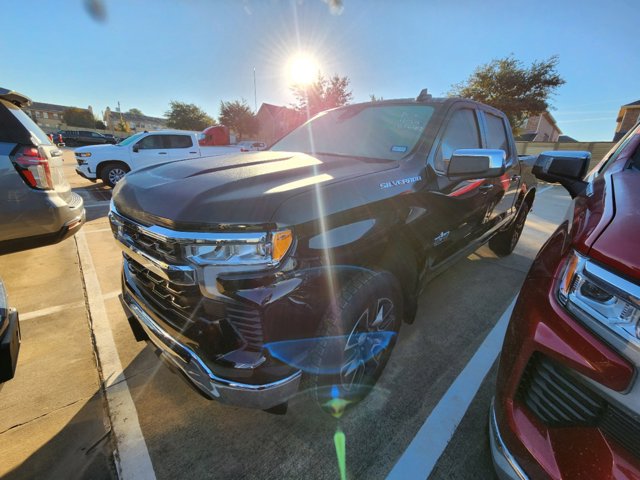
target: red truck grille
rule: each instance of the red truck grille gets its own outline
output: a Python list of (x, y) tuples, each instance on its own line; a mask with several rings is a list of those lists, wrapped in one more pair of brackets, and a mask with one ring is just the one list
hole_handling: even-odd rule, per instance
[(616, 405), (612, 404), (587, 385), (569, 373), (567, 369), (557, 364), (540, 354), (536, 354), (531, 359), (526, 368), (518, 388), (517, 397), (524, 405), (549, 427), (590, 426), (598, 428), (633, 454), (636, 458), (640, 458), (640, 418)]

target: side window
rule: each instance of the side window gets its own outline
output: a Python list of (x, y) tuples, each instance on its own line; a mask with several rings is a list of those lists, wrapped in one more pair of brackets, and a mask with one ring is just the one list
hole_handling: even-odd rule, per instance
[(435, 156), (434, 166), (437, 171), (442, 172), (446, 172), (449, 160), (455, 150), (465, 148), (480, 148), (480, 142), (476, 117), (475, 112), (470, 109), (462, 109), (455, 112), (449, 121), (439, 147)]
[(508, 138), (506, 132), (505, 124), (502, 118), (485, 112), (485, 118), (487, 130), (487, 149), (499, 149), (504, 150), (507, 154), (508, 157), (510, 155)]
[(166, 144), (166, 148), (176, 149), (181, 148), (188, 148), (192, 146), (192, 141), (190, 136), (186, 135), (167, 135), (166, 138), (167, 143)]
[(149, 135), (138, 142), (137, 145), (140, 149), (160, 149), (164, 148), (163, 135)]

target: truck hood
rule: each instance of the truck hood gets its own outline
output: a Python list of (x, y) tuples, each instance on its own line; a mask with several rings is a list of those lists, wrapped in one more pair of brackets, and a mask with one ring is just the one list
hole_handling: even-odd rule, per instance
[[(357, 159), (320, 156), (316, 157), (302, 153), (276, 152), (268, 151), (192, 159), (171, 162), (130, 173), (116, 185), (113, 197), (114, 205), (119, 212), (144, 224), (157, 223), (176, 228), (201, 228), (206, 225), (218, 228), (237, 228), (277, 223), (274, 214), (283, 203), (302, 194), (322, 188), (353, 178), (397, 168), (398, 161), (365, 161)], [(316, 211), (316, 205), (305, 205), (309, 211)]]
[(589, 253), (591, 257), (640, 282), (640, 248), (637, 241), (640, 236), (640, 171), (632, 169), (625, 169), (615, 173), (611, 176), (615, 201), (614, 216), (592, 246)]

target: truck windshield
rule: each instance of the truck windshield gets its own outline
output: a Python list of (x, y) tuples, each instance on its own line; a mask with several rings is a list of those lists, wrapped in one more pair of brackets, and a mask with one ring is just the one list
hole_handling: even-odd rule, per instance
[(426, 127), (434, 112), (434, 106), (413, 104), (374, 105), (360, 105), (329, 111), (318, 115), (283, 138), (272, 146), (271, 150), (300, 152), (392, 160), (399, 160), (412, 151)]
[(135, 142), (143, 136), (145, 136), (144, 135), (143, 131), (139, 133), (135, 134), (125, 139), (118, 143), (118, 145), (126, 146), (131, 144)]

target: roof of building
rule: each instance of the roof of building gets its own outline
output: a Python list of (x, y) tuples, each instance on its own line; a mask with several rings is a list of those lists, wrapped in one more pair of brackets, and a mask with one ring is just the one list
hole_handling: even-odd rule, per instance
[(155, 117), (144, 115), (134, 114), (127, 112), (122, 112), (122, 113), (115, 111), (109, 109), (108, 112), (112, 119), (119, 119), (120, 115), (127, 121), (142, 122), (147, 122), (166, 123), (168, 119), (160, 117)]
[(537, 135), (536, 131), (531, 133), (524, 133), (515, 137), (516, 142), (517, 141), (533, 141)]
[(69, 108), (78, 108), (81, 110), (89, 110), (85, 108), (67, 106), (38, 102), (32, 102), (28, 108), (32, 110), (40, 110), (45, 111), (62, 112)]
[(637, 100), (637, 101), (626, 104), (621, 107), (639, 106), (640, 106), (640, 100)]
[(579, 141), (567, 135), (560, 135), (558, 138), (558, 142), (563, 143), (576, 143)]

